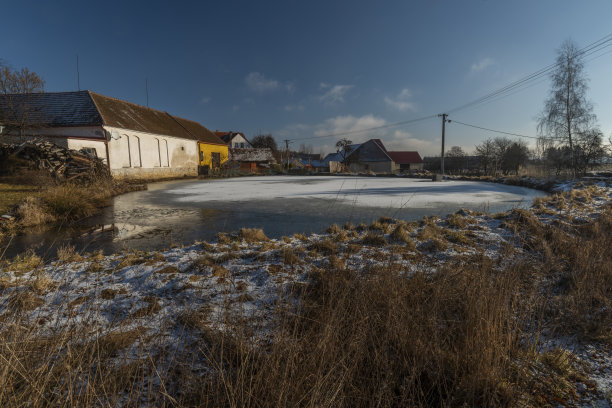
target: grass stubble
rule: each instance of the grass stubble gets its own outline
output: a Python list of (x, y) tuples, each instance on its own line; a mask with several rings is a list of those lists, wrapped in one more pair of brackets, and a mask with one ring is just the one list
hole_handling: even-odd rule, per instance
[[(175, 322), (157, 322), (182, 333), (181, 344), (169, 350), (161, 338), (133, 322), (156, 318), (157, 299), (148, 299), (148, 305), (128, 324), (121, 322), (93, 336), (96, 326), (87, 316), (96, 314), (77, 303), (67, 308), (75, 311), (64, 319), (79, 319), (79, 324), (59, 325), (57, 332), (41, 331), (30, 312), (41, 305), (43, 295), (60, 289), (63, 282), (53, 282), (41, 273), (26, 282), (0, 280), (0, 291), (11, 290), (12, 295), (0, 308), (0, 406), (230, 406), (315, 406), (320, 407), (385, 406), (539, 406), (572, 402), (576, 397), (576, 382), (585, 381), (572, 356), (563, 350), (542, 348), (542, 338), (566, 335), (608, 346), (612, 345), (612, 260), (608, 251), (612, 244), (612, 208), (608, 207), (594, 222), (545, 223), (530, 210), (516, 210), (496, 216), (513, 238), (515, 245), (504, 245), (498, 257), (484, 256), (482, 247), (465, 256), (447, 259), (435, 268), (405, 274), (395, 266), (368, 265), (357, 268), (340, 258), (369, 245), (376, 249), (392, 240), (398, 251), (416, 252), (416, 240), (446, 246), (448, 231), (433, 220), (427, 220), (417, 229), (387, 220), (365, 229), (351, 242), (329, 238), (309, 243), (309, 251), (330, 258), (323, 268), (312, 268), (306, 284), (280, 295), (274, 308), (272, 328), (263, 339), (255, 341), (249, 317), (227, 313), (221, 330), (213, 328), (209, 309), (186, 309)], [(591, 196), (570, 193), (536, 204), (550, 208), (578, 206)], [(17, 274), (42, 266), (32, 253), (2, 267)], [(261, 230), (242, 230), (237, 237), (248, 243), (269, 242)], [(218, 259), (209, 257), (198, 268), (211, 268), (217, 280), (228, 275)], [(305, 252), (280, 250), (284, 264), (296, 265)], [(452, 217), (447, 224), (456, 230), (472, 224), (462, 217)], [(67, 262), (77, 256), (69, 247), (61, 249), (60, 261)], [(332, 226), (329, 233), (342, 234), (340, 227)], [(116, 294), (107, 291), (100, 295), (110, 299)]]

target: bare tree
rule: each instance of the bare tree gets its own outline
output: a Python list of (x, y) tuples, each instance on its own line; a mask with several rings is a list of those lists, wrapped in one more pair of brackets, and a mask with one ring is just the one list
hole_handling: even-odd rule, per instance
[(569, 147), (571, 169), (575, 173), (578, 169), (576, 146), (579, 139), (590, 136), (592, 131), (596, 129), (596, 117), (593, 113), (593, 106), (586, 98), (586, 93), (588, 89), (587, 80), (584, 71), (584, 64), (582, 58), (582, 54), (576, 45), (570, 40), (566, 40), (557, 53), (556, 67), (551, 75), (552, 85), (549, 98), (545, 102), (545, 106), (539, 120), (538, 127), (540, 134), (551, 136)]
[(521, 141), (515, 141), (510, 144), (507, 149), (506, 148), (503, 155), (500, 159), (501, 165), (501, 169), (504, 173), (506, 175), (512, 171), (517, 175), (521, 166), (524, 166), (529, 157), (529, 150), (525, 142)]
[(0, 124), (2, 127), (2, 133), (7, 133), (17, 131), (20, 135), (24, 135), (25, 129), (29, 127), (36, 127), (41, 125), (32, 122), (32, 117), (35, 111), (41, 108), (36, 100), (36, 94), (44, 92), (45, 81), (36, 74), (27, 68), (23, 68), (19, 71), (15, 70), (0, 60)]
[(487, 175), (495, 171), (496, 162), (496, 158), (495, 151), (496, 153), (495, 144), (492, 139), (487, 139), (481, 144), (476, 146), (475, 150), (478, 157), (480, 166), (484, 172)]
[(465, 166), (465, 160), (466, 154), (463, 149), (459, 146), (452, 146), (445, 154), (448, 159), (447, 170), (457, 172), (462, 170)]
[(341, 154), (343, 163), (350, 154), (352, 150), (352, 146), (353, 142), (347, 138), (343, 138), (336, 143), (337, 152)]
[(251, 140), (251, 145), (255, 148), (269, 148), (275, 153), (279, 150), (275, 138), (270, 134), (260, 134), (256, 136)]

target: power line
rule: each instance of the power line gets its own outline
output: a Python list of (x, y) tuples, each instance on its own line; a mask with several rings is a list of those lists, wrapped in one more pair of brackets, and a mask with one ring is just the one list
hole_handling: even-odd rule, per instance
[(426, 116), (404, 121), (389, 124), (380, 126), (362, 129), (344, 132), (332, 133), (325, 135), (309, 137), (298, 138), (288, 139), (291, 141), (318, 139), (328, 138), (348, 135), (361, 133), (376, 130), (400, 126), (414, 123), (434, 118), (439, 115), (430, 115)]
[[(507, 85), (472, 101), (447, 111), (450, 112), (455, 112), (476, 105), (484, 103), (497, 96), (503, 97), (508, 96), (506, 93), (510, 92), (534, 81), (549, 73), (559, 65), (559, 63), (553, 63)], [(576, 57), (587, 56), (597, 52), (612, 45), (612, 34), (608, 34), (600, 39), (582, 48), (576, 53)]]
[(457, 123), (466, 126), (474, 128), (491, 132), (503, 134), (507, 135), (520, 137), (534, 139), (539, 139), (543, 138), (553, 140), (560, 139), (558, 138), (548, 137), (544, 136), (542, 137), (525, 135), (516, 133), (497, 130), (483, 127), (479, 126), (458, 121), (453, 119), (451, 123)]
[[(538, 84), (544, 81), (543, 76), (549, 73), (560, 64), (554, 63), (542, 68), (503, 87), (465, 104), (459, 106), (453, 109), (447, 110), (447, 112), (454, 112), (485, 103), (501, 99)], [(304, 140), (321, 139), (348, 135), (362, 133), (375, 130), (401, 126), (434, 118), (440, 115), (430, 115), (422, 117), (375, 127), (368, 128), (345, 132), (331, 133), (326, 135), (289, 139), (286, 141), (290, 142)], [(609, 34), (582, 48), (576, 53), (576, 57), (591, 55), (608, 47), (612, 46), (612, 34)], [(495, 130), (468, 124), (453, 120), (454, 122), (483, 130), (520, 137), (539, 139), (535, 136), (530, 136)], [(612, 51), (612, 50), (596, 56), (588, 61), (598, 58)]]

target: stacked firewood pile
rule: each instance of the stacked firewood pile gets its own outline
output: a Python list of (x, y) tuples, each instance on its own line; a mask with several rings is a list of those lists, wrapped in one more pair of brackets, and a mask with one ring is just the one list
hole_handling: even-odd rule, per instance
[(5, 170), (16, 172), (23, 168), (48, 171), (56, 180), (64, 182), (69, 181), (77, 183), (91, 183), (97, 181), (109, 180), (111, 176), (107, 165), (100, 159), (85, 152), (67, 149), (47, 141), (30, 141), (17, 144), (0, 144), (0, 158), (5, 164), (10, 163), (10, 168)]

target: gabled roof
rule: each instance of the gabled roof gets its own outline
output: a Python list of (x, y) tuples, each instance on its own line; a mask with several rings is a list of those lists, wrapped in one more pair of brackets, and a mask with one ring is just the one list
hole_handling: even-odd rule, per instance
[(243, 133), (239, 132), (227, 131), (228, 132), (222, 131), (217, 130), (213, 133), (227, 144), (229, 144), (235, 137), (240, 135), (241, 136), (250, 144), (246, 138)]
[(387, 151), (388, 154), (395, 163), (400, 164), (414, 164), (423, 163), (422, 159), (418, 152), (414, 151)]
[(380, 139), (371, 139), (359, 145), (355, 145), (355, 148), (347, 157), (357, 156), (357, 161), (367, 162), (371, 162), (392, 161), (392, 160), (388, 154), (385, 147)]
[(144, 132), (200, 141), (212, 144), (225, 144), (217, 136), (199, 123), (172, 115), (168, 113), (90, 91), (84, 91), (7, 95), (0, 95), (0, 111), (12, 115), (16, 109), (23, 111), (27, 109), (27, 122), (39, 126), (57, 127), (98, 126), (104, 125)]

